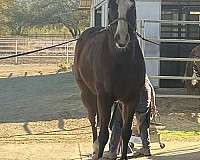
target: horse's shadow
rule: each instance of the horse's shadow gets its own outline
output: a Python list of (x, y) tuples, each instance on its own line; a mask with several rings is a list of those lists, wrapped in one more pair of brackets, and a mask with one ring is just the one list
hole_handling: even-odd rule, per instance
[[(64, 120), (63, 118), (58, 118), (58, 129), (61, 131), (65, 131)], [(22, 123), (22, 126), (24, 130), (26, 133), (26, 134), (30, 134), (28, 135), (32, 134), (31, 130), (28, 126), (29, 122), (26, 122)]]

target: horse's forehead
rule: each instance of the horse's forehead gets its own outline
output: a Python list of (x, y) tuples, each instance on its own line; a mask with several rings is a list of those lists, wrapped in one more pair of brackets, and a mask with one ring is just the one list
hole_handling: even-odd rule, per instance
[(108, 7), (109, 8), (116, 6), (117, 4), (120, 5), (118, 4), (123, 5), (129, 6), (134, 5), (135, 7), (135, 0), (109, 0)]
[(124, 9), (128, 9), (129, 8), (133, 5), (134, 5), (134, 1), (128, 0), (116, 0), (116, 3)]

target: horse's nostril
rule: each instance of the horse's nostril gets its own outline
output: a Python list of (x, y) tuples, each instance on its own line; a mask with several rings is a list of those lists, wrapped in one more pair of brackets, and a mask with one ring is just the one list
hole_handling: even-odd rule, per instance
[(119, 47), (125, 47), (125, 45), (120, 43), (118, 43)]
[(126, 46), (129, 42), (130, 41), (130, 37), (129, 34), (119, 36), (121, 35), (119, 34), (115, 34), (114, 41), (115, 39), (116, 44), (119, 48), (123, 48), (126, 47)]

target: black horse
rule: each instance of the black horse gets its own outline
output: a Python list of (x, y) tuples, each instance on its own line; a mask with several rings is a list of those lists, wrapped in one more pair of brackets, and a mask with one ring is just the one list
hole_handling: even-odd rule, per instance
[[(107, 28), (95, 27), (87, 29), (80, 37), (76, 44), (74, 65), (75, 77), (78, 85), (81, 91), (81, 98), (88, 111), (88, 117), (92, 126), (94, 150), (93, 154), (93, 159), (102, 158), (104, 149), (109, 137), (108, 125), (110, 120), (111, 110), (114, 101), (119, 100), (124, 104), (124, 125), (122, 131), (123, 147), (121, 159), (127, 159), (127, 148), (131, 133), (131, 128), (134, 112), (135, 114), (135, 109), (139, 101), (139, 94), (141, 89), (144, 85), (145, 77), (145, 65), (143, 55), (137, 39), (136, 30), (136, 15), (135, 0), (109, 0), (109, 25)], [(95, 117), (97, 114), (99, 115), (100, 129), (99, 135), (97, 140), (97, 131)]]
[[(200, 61), (189, 61), (191, 62), (187, 62), (185, 72), (185, 77), (199, 77), (200, 79)], [(186, 80), (185, 83), (185, 88), (187, 89), (187, 93), (189, 94), (193, 94), (200, 95), (200, 80)], [(200, 45), (199, 45), (194, 48), (193, 49), (190, 54), (189, 57), (190, 58), (200, 58)]]

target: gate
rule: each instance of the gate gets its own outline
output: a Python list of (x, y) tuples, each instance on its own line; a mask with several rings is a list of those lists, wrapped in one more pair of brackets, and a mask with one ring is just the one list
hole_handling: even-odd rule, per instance
[[(149, 74), (150, 79), (155, 79), (159, 80), (160, 84), (159, 87), (162, 88), (167, 88), (172, 87), (174, 88), (183, 87), (183, 80), (191, 80), (195, 78), (193, 77), (184, 77), (184, 73), (185, 67), (187, 61), (200, 61), (200, 58), (187, 58), (191, 51), (193, 47), (194, 47), (198, 44), (200, 44), (200, 40), (177, 39), (155, 39), (151, 37), (146, 37), (145, 35), (145, 26), (142, 34), (141, 32), (141, 34), (145, 36), (145, 38), (151, 40), (151, 41), (160, 42), (160, 57), (154, 56), (145, 57), (146, 62), (152, 61), (153, 63), (158, 62), (160, 71), (161, 72), (157, 75)], [(142, 20), (144, 24), (149, 23), (170, 24), (195, 25), (200, 25), (200, 21), (180, 21), (158, 20)], [(182, 94), (184, 95), (157, 95), (158, 97), (191, 98), (200, 98), (200, 96), (192, 95), (188, 95)], [(141, 45), (143, 51), (148, 52), (145, 48), (148, 42), (140, 41), (144, 44)], [(151, 48), (155, 47), (154, 44), (150, 44), (152, 45)], [(200, 80), (200, 77), (195, 79)]]
[[(200, 39), (200, 30), (199, 23), (193, 23), (187, 22), (189, 23), (161, 23), (161, 39), (186, 39), (191, 40)], [(199, 8), (200, 6), (192, 4), (182, 4), (178, 5), (178, 4), (174, 5), (170, 4), (166, 5), (162, 5), (162, 9), (161, 19), (176, 21), (196, 21), (196, 22), (200, 20), (200, 15)], [(179, 41), (173, 42), (167, 41), (165, 42), (161, 42), (160, 51), (160, 56), (162, 57), (179, 58), (183, 57), (184, 58), (188, 57), (188, 56), (193, 48), (198, 45), (198, 43), (192, 42), (177, 42)], [(173, 75), (173, 76), (177, 75), (181, 76), (184, 75), (185, 68), (186, 62), (179, 63), (173, 62), (165, 62), (161, 61), (160, 66), (160, 74), (163, 75)], [(160, 80), (160, 87), (183, 87), (183, 84), (181, 80)]]

